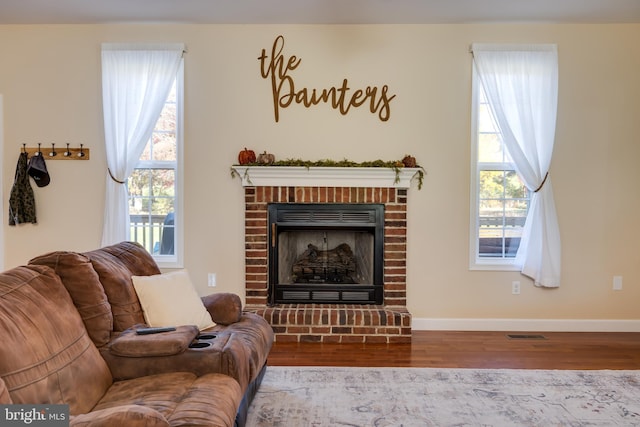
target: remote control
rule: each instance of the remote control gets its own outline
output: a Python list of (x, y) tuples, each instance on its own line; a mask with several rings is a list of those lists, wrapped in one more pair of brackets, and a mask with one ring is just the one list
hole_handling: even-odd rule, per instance
[(141, 335), (153, 334), (165, 332), (175, 331), (177, 329), (174, 327), (147, 327), (149, 328), (144, 328), (136, 329), (136, 334)]

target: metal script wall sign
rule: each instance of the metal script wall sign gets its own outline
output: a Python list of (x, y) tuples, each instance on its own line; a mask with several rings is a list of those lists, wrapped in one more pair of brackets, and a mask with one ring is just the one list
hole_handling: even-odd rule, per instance
[(364, 89), (353, 90), (349, 87), (348, 80), (344, 78), (341, 86), (321, 90), (304, 88), (296, 88), (294, 80), (290, 73), (300, 66), (302, 59), (293, 55), (287, 58), (283, 56), (284, 42), (284, 37), (280, 35), (274, 40), (270, 58), (264, 48), (259, 58), (261, 70), (261, 76), (266, 79), (270, 77), (272, 88), (275, 121), (278, 122), (280, 117), (280, 110), (288, 107), (293, 103), (301, 104), (308, 108), (321, 103), (328, 103), (343, 115), (347, 114), (352, 107), (368, 106), (371, 113), (377, 114), (379, 119), (384, 122), (390, 119), (390, 102), (396, 95), (389, 94), (387, 84), (380, 87), (368, 86)]

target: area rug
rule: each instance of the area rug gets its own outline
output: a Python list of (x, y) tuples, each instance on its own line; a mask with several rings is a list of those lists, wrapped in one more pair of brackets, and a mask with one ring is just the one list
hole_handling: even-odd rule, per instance
[(270, 366), (249, 410), (247, 427), (284, 426), (288, 427), (309, 426), (404, 426), (481, 426), (485, 427), (530, 426), (640, 426), (640, 371), (617, 371), (513, 370), (414, 368), (274, 367)]

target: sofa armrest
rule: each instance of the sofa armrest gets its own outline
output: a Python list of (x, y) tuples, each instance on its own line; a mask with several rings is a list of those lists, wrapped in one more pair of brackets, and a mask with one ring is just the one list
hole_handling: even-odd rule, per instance
[(177, 326), (174, 331), (145, 335), (138, 335), (135, 330), (144, 325), (137, 325), (125, 331), (112, 341), (109, 345), (109, 351), (116, 356), (131, 357), (142, 357), (169, 356), (182, 353), (188, 348), (198, 334), (199, 331), (196, 325), (189, 325)]
[(70, 427), (111, 427), (116, 426), (139, 427), (169, 427), (170, 424), (162, 414), (156, 410), (148, 407), (132, 404), (113, 407), (71, 417), (70, 423)]
[(216, 324), (225, 325), (229, 325), (238, 322), (242, 315), (242, 305), (240, 297), (238, 295), (231, 293), (214, 293), (201, 298), (207, 310)]

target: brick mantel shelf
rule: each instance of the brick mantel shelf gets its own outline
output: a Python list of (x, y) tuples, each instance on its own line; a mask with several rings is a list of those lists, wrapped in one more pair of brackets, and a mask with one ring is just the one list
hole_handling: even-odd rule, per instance
[(253, 186), (257, 187), (266, 186), (291, 186), (293, 182), (298, 187), (370, 187), (409, 188), (413, 179), (419, 172), (421, 168), (401, 168), (397, 170), (385, 167), (320, 167), (276, 166), (232, 166), (232, 168), (241, 179), (244, 187)]
[[(232, 166), (233, 171), (241, 178), (245, 196), (245, 277), (246, 293), (245, 310), (263, 316), (273, 327), (277, 341), (333, 342), (337, 343), (358, 342), (394, 343), (411, 341), (411, 315), (406, 308), (407, 195), (412, 181), (421, 170), (420, 168), (401, 168), (397, 170), (383, 167), (310, 167), (270, 166)], [(269, 285), (268, 256), (268, 207), (270, 203), (384, 203), (384, 228), (383, 305), (334, 304), (268, 304)]]

